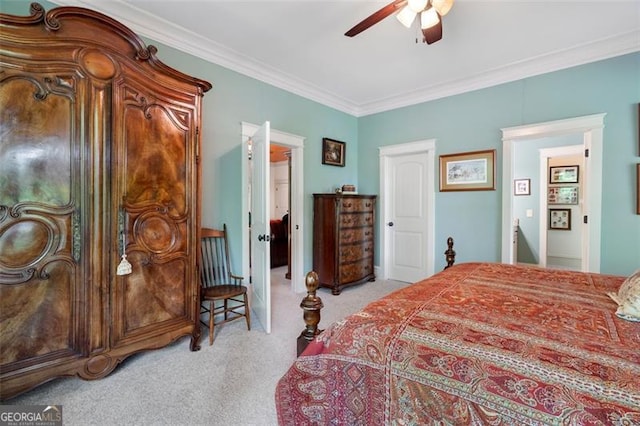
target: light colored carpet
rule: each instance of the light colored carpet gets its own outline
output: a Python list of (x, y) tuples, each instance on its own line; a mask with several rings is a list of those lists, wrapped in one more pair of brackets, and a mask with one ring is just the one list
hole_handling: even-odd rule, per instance
[[(252, 331), (247, 331), (244, 319), (218, 326), (213, 346), (208, 346), (207, 329), (203, 328), (202, 349), (198, 352), (189, 352), (189, 337), (183, 338), (168, 347), (135, 355), (124, 361), (112, 374), (101, 380), (87, 381), (76, 378), (58, 379), (3, 403), (14, 405), (37, 404), (62, 404), (64, 425), (275, 425), (277, 421), (274, 396), (276, 384), (296, 358), (296, 339), (305, 327), (299, 303), (305, 295), (290, 292), (290, 282), (284, 279), (284, 268), (272, 269), (272, 333), (267, 335), (257, 321), (252, 321)], [(331, 323), (359, 310), (371, 301), (407, 285), (399, 281), (378, 281), (343, 289), (341, 296), (333, 296), (328, 289), (320, 289), (318, 293), (325, 306), (321, 313), (320, 328), (324, 329)]]

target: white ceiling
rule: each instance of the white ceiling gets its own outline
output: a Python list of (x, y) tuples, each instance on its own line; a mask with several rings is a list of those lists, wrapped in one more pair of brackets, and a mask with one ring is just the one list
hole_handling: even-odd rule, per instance
[(105, 13), (128, 26), (137, 33), (278, 87), (356, 116), (361, 116), (443, 97), (640, 50), (640, 0), (615, 1), (541, 0), (457, 0), (450, 13), (443, 18), (443, 39), (432, 45), (416, 43), (417, 27), (405, 29), (393, 15), (351, 39), (343, 34), (361, 20), (392, 1), (356, 0), (223, 1), (217, 0), (53, 0), (56, 4), (83, 6)]

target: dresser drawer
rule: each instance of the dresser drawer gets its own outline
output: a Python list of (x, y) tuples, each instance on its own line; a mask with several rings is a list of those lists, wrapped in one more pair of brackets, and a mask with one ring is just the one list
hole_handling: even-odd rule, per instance
[(373, 240), (373, 227), (361, 227), (359, 228), (351, 228), (342, 230), (339, 237), (340, 241), (340, 244), (349, 244), (359, 242)]
[(343, 214), (339, 215), (339, 224), (341, 228), (357, 227), (368, 226), (372, 226), (374, 218), (373, 211), (369, 213), (361, 213)]
[(372, 263), (370, 259), (364, 259), (359, 262), (340, 266), (339, 275), (339, 281), (341, 284), (361, 280), (362, 278), (373, 274), (373, 267)]
[(366, 242), (358, 244), (348, 245), (341, 245), (339, 248), (339, 263), (341, 264), (353, 262), (365, 258), (369, 258), (373, 256), (373, 241), (371, 240)]
[(339, 201), (340, 203), (340, 211), (345, 213), (356, 212), (369, 212), (373, 211), (374, 203), (371, 199), (355, 198), (346, 198)]

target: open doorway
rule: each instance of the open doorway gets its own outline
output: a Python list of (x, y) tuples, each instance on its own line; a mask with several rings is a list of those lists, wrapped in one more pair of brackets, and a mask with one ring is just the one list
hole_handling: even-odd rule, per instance
[[(583, 271), (600, 272), (601, 238), (602, 165), (603, 130), (605, 113), (502, 129), (503, 135), (502, 244), (502, 263), (515, 263), (518, 252), (514, 239), (518, 234), (513, 228), (522, 225), (517, 215), (514, 188), (515, 180), (531, 179), (532, 197), (534, 193), (534, 177), (522, 174), (522, 168), (516, 164), (516, 148), (532, 147), (542, 139), (555, 138), (562, 136), (573, 135), (578, 138), (578, 143), (583, 156), (583, 170), (590, 170), (583, 177), (583, 190), (581, 216), (577, 221), (583, 223), (581, 243), (582, 254), (581, 261)], [(541, 207), (536, 214), (545, 216), (545, 224), (548, 212), (545, 203), (540, 202)], [(531, 215), (527, 210), (523, 217), (535, 218), (535, 210), (531, 209)], [(548, 179), (546, 174), (535, 172), (536, 179)], [(538, 155), (530, 155), (529, 158), (536, 158), (534, 169), (539, 167)], [(546, 191), (542, 194), (538, 193), (541, 198), (549, 196)], [(542, 188), (539, 182), (536, 187)]]
[(589, 268), (583, 257), (587, 252), (583, 239), (587, 239), (589, 230), (587, 225), (584, 221), (584, 199), (589, 195), (584, 182), (584, 178), (587, 173), (585, 165), (584, 150), (582, 145), (540, 149), (540, 175), (546, 178), (541, 180), (540, 195), (540, 211), (545, 212), (540, 217), (539, 229), (540, 241), (540, 266), (558, 269), (585, 271)]
[[(272, 129), (270, 129), (268, 139), (270, 148), (272, 144), (286, 148), (289, 153), (289, 198), (288, 215), (290, 258), (290, 286), (291, 290), (298, 293), (304, 291), (303, 250), (304, 225), (303, 198), (303, 158), (304, 138), (299, 136)], [(250, 123), (242, 123), (242, 177), (243, 183), (242, 206), (243, 216), (242, 220), (243, 236), (243, 244), (242, 251), (243, 255), (242, 270), (245, 277), (252, 277), (251, 264), (250, 222), (251, 212), (251, 188), (249, 160), (249, 141), (260, 127)], [(265, 155), (263, 161), (262, 167), (269, 169), (269, 155)], [(271, 190), (265, 189), (267, 205), (271, 204)], [(265, 270), (261, 270), (259, 275), (270, 274), (268, 261), (264, 266)]]
[(289, 147), (271, 143), (269, 150), (270, 174), (270, 182), (269, 187), (271, 195), (270, 214), (270, 228), (271, 232), (270, 247), (270, 264), (273, 283), (274, 274), (283, 274), (286, 279), (291, 279), (291, 260), (290, 225), (289, 216), (291, 193), (290, 189), (291, 171), (291, 151)]

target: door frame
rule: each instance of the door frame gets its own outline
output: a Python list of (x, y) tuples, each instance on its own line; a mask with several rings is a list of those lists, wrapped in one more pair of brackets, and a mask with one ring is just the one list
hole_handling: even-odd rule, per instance
[[(291, 234), (291, 289), (297, 293), (305, 292), (303, 264), (304, 218), (304, 160), (304, 137), (284, 132), (271, 128), (270, 141), (291, 149), (291, 177), (290, 188), (291, 194), (290, 217), (289, 215)], [(249, 183), (248, 152), (248, 140), (261, 126), (246, 122), (241, 122), (242, 152), (241, 176), (242, 182), (242, 266), (243, 276), (250, 277), (249, 226), (249, 196), (248, 187)]]
[(389, 186), (389, 163), (390, 157), (421, 153), (427, 153), (427, 191), (425, 199), (428, 205), (426, 209), (428, 237), (424, 248), (427, 255), (427, 276), (433, 275), (435, 268), (435, 196), (435, 159), (436, 139), (428, 139), (394, 145), (379, 147), (380, 191), (380, 209), (379, 232), (381, 245), (380, 257), (381, 270), (376, 275), (388, 280), (389, 260), (388, 254), (391, 250), (387, 233), (386, 220), (389, 209), (389, 198), (386, 194), (390, 191)]
[(602, 192), (602, 162), (604, 118), (606, 113), (591, 115), (501, 129), (503, 145), (502, 228), (502, 263), (514, 263), (514, 253), (512, 241), (514, 220), (512, 187), (515, 174), (513, 158), (514, 154), (513, 143), (525, 143), (530, 140), (553, 136), (579, 133), (583, 135), (583, 146), (585, 150), (589, 150), (589, 157), (584, 160), (589, 162), (590, 173), (585, 178), (585, 183), (590, 194), (584, 205), (584, 214), (588, 215), (589, 239), (583, 239), (583, 243), (588, 251), (588, 272), (600, 272), (601, 244), (601, 214)]

